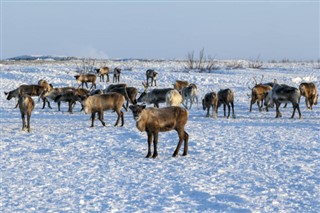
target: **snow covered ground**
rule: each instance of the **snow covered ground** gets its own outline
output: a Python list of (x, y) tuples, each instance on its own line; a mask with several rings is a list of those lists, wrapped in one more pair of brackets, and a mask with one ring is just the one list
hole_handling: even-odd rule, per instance
[[(291, 103), (287, 108), (280, 108), (284, 117), (275, 119), (275, 109), (259, 113), (256, 104), (253, 108), (253, 112), (249, 113), (248, 86), (253, 87), (253, 76), (259, 80), (263, 74), (265, 83), (276, 79), (280, 82), (297, 87), (303, 81), (311, 81), (320, 86), (320, 70), (310, 63), (264, 64), (262, 70), (250, 69), (221, 69), (210, 72), (185, 72), (183, 63), (178, 61), (149, 61), (128, 60), (124, 61), (107, 61), (110, 67), (120, 66), (123, 70), (121, 81), (142, 90), (141, 82), (145, 80), (145, 69), (154, 68), (159, 71), (158, 88), (170, 87), (176, 79), (187, 80), (198, 85), (200, 101), (206, 92), (227, 88), (232, 89), (235, 93), (235, 107), (236, 119), (225, 119), (221, 107), (217, 119), (205, 118), (206, 112), (195, 105), (189, 112), (189, 119), (185, 130), (190, 134), (188, 156), (171, 157), (176, 146), (178, 137), (175, 132), (159, 133), (159, 155), (157, 159), (144, 159), (147, 152), (147, 136), (136, 129), (134, 120), (130, 111), (125, 113), (125, 125), (121, 127), (113, 127), (117, 114), (109, 111), (105, 112), (106, 127), (96, 120), (94, 128), (90, 128), (90, 116), (80, 112), (80, 105), (76, 104), (73, 115), (67, 112), (67, 104), (62, 104), (62, 112), (58, 112), (56, 104), (52, 103), (53, 109), (41, 109), (42, 104), (35, 98), (36, 106), (31, 119), (31, 133), (21, 131), (21, 122), (19, 109), (14, 109), (15, 100), (7, 101), (3, 92), (17, 88), (20, 84), (37, 84), (38, 80), (45, 79), (56, 87), (69, 86), (77, 86), (74, 77), (77, 67), (75, 62), (49, 62), (1, 63), (1, 103), (0, 108), (1, 130), (1, 187), (0, 208), (1, 212), (320, 212), (320, 108), (318, 104), (312, 111), (306, 109), (303, 96), (300, 103), (303, 119), (290, 119), (292, 111)], [(109, 84), (98, 82), (98, 88), (104, 88)]]

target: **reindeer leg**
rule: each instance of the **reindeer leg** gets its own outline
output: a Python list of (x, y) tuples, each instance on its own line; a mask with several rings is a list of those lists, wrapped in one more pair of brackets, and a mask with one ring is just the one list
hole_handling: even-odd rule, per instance
[(188, 152), (188, 142), (189, 136), (187, 132), (185, 130), (184, 133), (184, 149), (183, 156), (186, 156)]
[(158, 140), (158, 133), (156, 130), (153, 135), (154, 135), (153, 142), (154, 148), (154, 152), (152, 158), (157, 158), (158, 156), (157, 148)]
[(43, 100), (43, 104), (42, 109), (46, 108), (45, 107), (46, 102), (46, 98), (41, 99)]
[(57, 103), (58, 107), (58, 111), (60, 111), (60, 106), (61, 102), (60, 101)]
[(104, 127), (106, 125), (103, 119), (103, 111), (99, 111), (98, 114), (98, 118)]
[(299, 119), (303, 118), (302, 117), (299, 105), (298, 103), (297, 108), (299, 115)]
[(124, 124), (124, 114), (121, 110), (120, 112), (121, 116), (121, 126), (125, 125)]
[(228, 110), (228, 114), (227, 118), (231, 117), (230, 116), (230, 104), (229, 103), (227, 104)]
[(51, 110), (52, 108), (49, 101), (46, 99), (46, 101), (48, 105), (48, 106)]
[(14, 108), (17, 108), (19, 104), (18, 101), (16, 105)]
[(210, 112), (209, 114), (210, 108), (207, 108), (207, 112), (206, 117), (210, 117)]
[(226, 117), (226, 104), (223, 104), (224, 113), (224, 117)]
[(119, 122), (121, 115), (120, 111), (121, 113), (121, 108), (119, 113), (119, 110), (115, 110), (117, 114), (118, 115), (117, 120), (114, 126), (117, 126)]
[(91, 122), (92, 120), (91, 127), (94, 127), (95, 114), (97, 113), (93, 112), (92, 111), (91, 118)]
[(235, 103), (231, 102), (232, 114), (232, 118), (235, 118), (233, 119), (237, 118), (235, 116), (234, 108), (234, 104)]
[(148, 140), (148, 154), (147, 152), (146, 158), (150, 158), (151, 156), (151, 152), (152, 138), (152, 133), (148, 131), (147, 130)]
[(276, 118), (282, 117), (281, 113), (279, 109), (280, 107), (280, 103), (275, 103), (276, 105)]
[(29, 114), (27, 114), (27, 129), (29, 133), (30, 131), (30, 123), (31, 113)]
[(21, 114), (22, 122), (22, 132), (24, 130), (26, 125), (25, 122), (25, 114), (23, 113)]
[(177, 129), (176, 130), (177, 132), (179, 137), (179, 141), (175, 150), (172, 156), (172, 157), (176, 157), (178, 154), (182, 144), (182, 142), (185, 138), (185, 135), (183, 130)]

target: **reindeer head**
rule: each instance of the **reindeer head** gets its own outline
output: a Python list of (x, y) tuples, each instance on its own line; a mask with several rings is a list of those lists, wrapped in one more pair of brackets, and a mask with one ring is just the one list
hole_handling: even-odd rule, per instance
[(146, 108), (146, 105), (130, 105), (129, 107), (133, 114), (133, 117), (135, 121), (139, 121), (141, 119), (141, 115), (142, 111)]

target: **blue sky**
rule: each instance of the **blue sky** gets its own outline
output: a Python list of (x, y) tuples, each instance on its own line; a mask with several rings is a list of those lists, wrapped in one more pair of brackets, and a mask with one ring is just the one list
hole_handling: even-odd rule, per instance
[(40, 55), (58, 55), (103, 58), (135, 58), (158, 59), (185, 59), (188, 52), (194, 51), (197, 55), (203, 47), (206, 55), (219, 59), (256, 59), (259, 55), (261, 60), (280, 60), (284, 59), (297, 60), (319, 60), (320, 38), (319, 19), (320, 13), (319, 1), (196, 1), (191, 2), (167, 1), (54, 1), (16, 1), (2, 0), (1, 5), (1, 59), (27, 54)]

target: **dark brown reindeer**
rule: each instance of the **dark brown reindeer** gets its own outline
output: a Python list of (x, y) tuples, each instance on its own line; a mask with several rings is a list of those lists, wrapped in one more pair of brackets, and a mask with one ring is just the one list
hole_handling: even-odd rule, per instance
[(121, 126), (125, 125), (124, 124), (124, 117), (123, 113), (121, 109), (125, 101), (125, 100), (124, 96), (118, 93), (113, 92), (109, 92), (111, 93), (90, 96), (86, 98), (83, 98), (82, 103), (84, 107), (85, 114), (91, 113), (91, 127), (94, 127), (95, 114), (98, 113), (98, 118), (101, 122), (104, 127), (106, 125), (104, 121), (104, 111), (108, 110), (112, 110), (116, 112), (118, 116), (117, 120), (114, 126), (117, 126), (121, 117)]
[[(188, 120), (188, 111), (182, 107), (174, 106), (157, 109), (152, 107), (148, 108), (144, 105), (130, 105), (130, 108), (133, 114), (133, 117), (136, 122), (136, 128), (142, 132), (146, 130), (148, 137), (148, 152), (145, 158), (156, 158), (158, 155), (157, 147), (158, 141), (158, 136), (159, 132), (164, 132), (172, 130), (176, 130), (179, 137), (179, 141), (177, 146), (172, 156), (175, 157), (178, 155), (183, 140), (184, 142), (184, 149), (183, 156), (186, 156), (188, 152), (188, 141), (189, 135), (185, 130), (185, 126)], [(151, 154), (151, 150), (152, 142), (154, 147), (153, 155)]]
[(83, 88), (84, 83), (86, 86), (87, 89), (88, 87), (87, 82), (91, 82), (92, 84), (90, 89), (92, 89), (94, 87), (96, 90), (96, 75), (92, 74), (82, 74), (80, 75), (76, 75), (74, 76), (76, 80), (79, 85), (78, 88), (79, 88), (81, 84), (82, 88)]
[(210, 117), (210, 108), (212, 108), (212, 115), (215, 119), (217, 117), (218, 103), (218, 95), (214, 92), (210, 92), (208, 93), (207, 93), (202, 101), (203, 110), (206, 110), (207, 108), (207, 112), (206, 117)]
[(127, 111), (129, 104), (130, 101), (132, 104), (136, 104), (137, 102), (136, 98), (138, 93), (138, 92), (137, 88), (133, 87), (127, 87), (127, 84), (115, 84), (113, 85), (108, 85), (110, 86), (106, 89), (104, 91), (105, 94), (109, 92), (116, 92), (121, 94), (125, 97), (126, 101), (127, 101), (125, 106), (124, 107), (126, 111)]
[(118, 82), (119, 84), (120, 80), (121, 69), (117, 67), (115, 69), (114, 67), (113, 79), (113, 83), (117, 83)]
[[(76, 90), (74, 87), (62, 87), (60, 88), (54, 88), (50, 90), (45, 90), (40, 94), (39, 98), (44, 99), (45, 99), (48, 104), (48, 106), (51, 110), (52, 108), (50, 104), (49, 100), (53, 100), (54, 101), (57, 97), (58, 96), (68, 92), (72, 92)], [(44, 103), (42, 110), (43, 108), (44, 110), (45, 105)]]
[(156, 87), (157, 86), (156, 81), (158, 76), (158, 72), (156, 72), (156, 71), (152, 69), (148, 69), (146, 72), (146, 78), (148, 87), (149, 85), (149, 79), (151, 79), (151, 85), (152, 87), (154, 82)]
[[(78, 89), (68, 91), (61, 94), (56, 97), (54, 101), (57, 102), (58, 106), (58, 111), (60, 111), (60, 108), (61, 102), (68, 102), (68, 112), (72, 114), (73, 112), (74, 105), (75, 105), (77, 101), (81, 103), (82, 99), (89, 96), (90, 94), (88, 90), (82, 88), (78, 88)], [(83, 106), (82, 107), (83, 109)]]
[[(24, 91), (22, 90), (19, 91), (18, 100), (18, 105), (20, 110), (22, 121), (22, 130), (28, 129), (27, 130), (29, 133), (30, 131), (30, 122), (31, 114), (35, 106), (35, 104), (31, 96), (24, 94)], [(27, 123), (26, 121), (27, 119)], [(25, 118), (26, 117), (28, 118)]]
[(102, 67), (98, 69), (95, 69), (96, 73), (97, 72), (100, 79), (100, 82), (104, 82), (104, 76), (107, 76), (107, 81), (105, 82), (109, 82), (109, 71), (110, 71), (109, 67), (105, 66), (106, 67)]
[(234, 94), (232, 90), (230, 89), (223, 89), (225, 90), (220, 90), (217, 95), (218, 95), (218, 109), (223, 103), (224, 117), (226, 117), (226, 106), (228, 106), (228, 114), (227, 118), (231, 117), (230, 116), (230, 106), (231, 104), (232, 114), (232, 118), (235, 118), (234, 107)]
[(142, 85), (143, 85), (145, 89), (144, 91), (137, 100), (137, 102), (143, 102), (149, 104), (154, 104), (155, 107), (159, 108), (159, 103), (164, 103), (166, 100), (166, 96), (167, 92), (173, 90), (173, 88), (154, 89), (150, 90), (152, 91), (147, 92), (148, 86), (147, 84), (143, 82)]
[(299, 88), (301, 95), (305, 97), (305, 101), (306, 105), (307, 108), (312, 110), (312, 106), (315, 105), (317, 105), (318, 99), (318, 92), (317, 87), (314, 83), (310, 82), (311, 83), (301, 83), (299, 86)]
[(268, 93), (265, 97), (264, 101), (265, 106), (269, 106), (275, 104), (276, 106), (276, 118), (282, 117), (282, 115), (279, 109), (281, 103), (286, 103), (291, 102), (293, 107), (293, 112), (291, 118), (294, 118), (295, 112), (297, 109), (299, 114), (299, 119), (302, 117), (301, 114), (299, 105), (300, 101), (301, 93), (300, 95), (300, 90), (294, 87), (293, 87), (283, 84), (280, 85), (275, 82), (273, 88)]
[[(25, 95), (34, 96), (40, 96), (40, 95), (45, 89), (49, 89), (39, 85), (22, 85), (17, 88), (13, 90), (8, 92), (4, 92), (4, 93), (7, 97), (7, 100), (11, 100), (13, 98), (18, 98), (19, 94), (19, 92), (21, 92)], [(44, 99), (42, 99), (44, 103), (42, 104), (45, 105), (46, 100)], [(15, 107), (16, 109), (18, 106), (18, 102)]]

